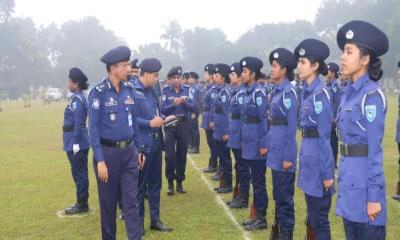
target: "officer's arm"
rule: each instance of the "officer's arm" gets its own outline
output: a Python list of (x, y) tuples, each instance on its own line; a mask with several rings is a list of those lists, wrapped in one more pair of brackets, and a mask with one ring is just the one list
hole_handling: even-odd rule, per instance
[(296, 156), (292, 156), (294, 151), (295, 155), (297, 154), (296, 134), (297, 130), (297, 109), (298, 107), (297, 100), (293, 92), (290, 92), (286, 94), (285, 93), (285, 97), (291, 101), (289, 109), (287, 109), (287, 106), (284, 106), (287, 110), (286, 116), (288, 125), (287, 130), (285, 136), (284, 159), (284, 161), (289, 161), (291, 160), (293, 164), (295, 164), (296, 158)]
[[(222, 94), (225, 98), (225, 102), (222, 103), (222, 106), (224, 115), (229, 116), (230, 97), (229, 93), (226, 91), (225, 90)], [(228, 125), (229, 120), (224, 124), (223, 125), (223, 135), (227, 135), (228, 133), (229, 127), (229, 123)]]
[[(317, 128), (319, 136), (318, 142), (319, 144), (319, 150), (320, 168), (322, 175), (323, 180), (332, 180), (334, 172), (332, 171), (332, 167), (334, 163), (332, 152), (330, 144), (331, 129), (332, 125), (332, 120), (333, 118), (331, 105), (325, 93), (323, 92), (316, 95), (316, 102), (322, 102), (322, 110), (317, 116)], [(315, 111), (315, 105), (314, 108)]]
[(139, 126), (137, 117), (139, 114), (138, 115), (138, 110), (139, 108), (137, 104), (134, 104), (134, 111), (130, 114), (132, 114), (132, 125), (134, 129), (133, 139), (135, 147), (141, 152), (143, 151), (143, 150), (142, 146), (140, 142), (139, 131)]
[(103, 107), (103, 102), (102, 104), (100, 95), (96, 89), (94, 89), (90, 92), (88, 101), (89, 101), (88, 113), (89, 115), (89, 128), (90, 142), (93, 149), (95, 161), (99, 162), (100, 161), (104, 161), (104, 156), (102, 148), (100, 142), (100, 136), (101, 110)]
[[(383, 158), (382, 142), (384, 131), (385, 117), (386, 113), (383, 106), (383, 101), (380, 95), (377, 93), (367, 97), (364, 111), (367, 125), (366, 124), (368, 139), (368, 174), (367, 185), (368, 191), (367, 196), (368, 202), (378, 202), (383, 192), (385, 192), (381, 190), (384, 188), (384, 178), (382, 166)], [(376, 106), (376, 118), (367, 118), (367, 108), (375, 108), (372, 106)]]
[(84, 119), (85, 114), (84, 113), (84, 108), (83, 104), (79, 98), (78, 97), (74, 97), (72, 100), (71, 105), (73, 113), (74, 127), (74, 131), (73, 140), (74, 144), (78, 144), (80, 140), (81, 133), (83, 128), (82, 127), (85, 123), (86, 119)]
[(161, 104), (160, 109), (162, 114), (166, 116), (169, 116), (172, 111), (173, 111), (175, 107), (173, 103), (173, 100), (171, 103), (168, 99), (166, 94), (164, 93), (163, 93), (161, 101)]
[(182, 105), (184, 109), (189, 111), (190, 112), (197, 112), (196, 102), (194, 94), (190, 93), (190, 89), (189, 92), (188, 96), (187, 101), (185, 101), (183, 105)]
[(261, 103), (260, 105), (256, 103), (255, 103), (257, 107), (259, 122), (258, 124), (259, 148), (267, 148), (267, 123), (266, 125), (267, 117), (266, 115), (267, 107), (266, 97), (264, 93), (260, 91), (261, 92), (256, 93), (255, 98), (257, 102), (257, 98), (261, 98)]
[(138, 124), (139, 129), (149, 129), (150, 127), (150, 120), (146, 119), (140, 116), (142, 116), (143, 115), (141, 111), (141, 106), (144, 106), (143, 101), (145, 101), (145, 100), (141, 98), (137, 98), (135, 106), (136, 112), (136, 120)]

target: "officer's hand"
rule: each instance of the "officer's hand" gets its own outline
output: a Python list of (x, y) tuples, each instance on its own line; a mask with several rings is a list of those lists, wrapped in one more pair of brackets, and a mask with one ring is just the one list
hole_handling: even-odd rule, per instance
[(180, 98), (174, 98), (173, 103), (174, 106), (176, 106), (180, 104), (181, 102)]
[(79, 144), (73, 144), (73, 152), (75, 156), (80, 150)]
[(373, 221), (379, 215), (381, 211), (381, 206), (380, 202), (368, 202), (367, 207), (367, 212), (369, 220)]
[(154, 117), (151, 121), (150, 119), (150, 127), (153, 128), (157, 128), (161, 127), (164, 123), (164, 120), (162, 118), (158, 117)]
[(225, 135), (223, 135), (223, 140), (224, 142), (228, 141), (228, 137), (229, 138), (227, 134)]
[(209, 128), (213, 129), (214, 127), (214, 122), (210, 122), (209, 124)]
[(102, 161), (97, 163), (98, 177), (100, 180), (106, 183), (108, 182), (108, 170), (106, 165), (104, 161)]
[(283, 167), (284, 171), (288, 171), (293, 165), (292, 162), (287, 161), (283, 161)]
[(139, 153), (138, 155), (138, 159), (139, 169), (142, 170), (144, 166), (146, 159), (144, 153)]
[(266, 149), (268, 148), (259, 148), (259, 153), (261, 156), (265, 156), (266, 155), (268, 150)]
[(328, 179), (330, 180), (323, 180), (323, 184), (325, 189), (326, 189), (326, 191), (330, 190), (328, 189), (332, 187), (334, 182), (333, 179)]

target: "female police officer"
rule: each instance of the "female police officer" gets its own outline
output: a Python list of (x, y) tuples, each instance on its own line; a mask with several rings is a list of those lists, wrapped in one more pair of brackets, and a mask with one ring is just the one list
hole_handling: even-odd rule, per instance
[(307, 239), (331, 239), (330, 232), (329, 213), (331, 206), (331, 199), (334, 192), (334, 162), (330, 142), (331, 125), (333, 118), (329, 91), (319, 77), (319, 74), (326, 75), (327, 68), (324, 61), (329, 55), (329, 47), (324, 43), (315, 39), (306, 39), (297, 46), (294, 53), (298, 63), (298, 70), (300, 79), (305, 81), (305, 86), (303, 90), (300, 110), (299, 114), (300, 126), (302, 130), (302, 140), (299, 158), (300, 163), (298, 186), (304, 191), (307, 208)]
[(214, 122), (214, 132), (213, 136), (216, 141), (217, 151), (221, 166), (222, 176), (224, 180), (224, 184), (215, 190), (219, 193), (229, 193), (233, 191), (232, 184), (232, 161), (230, 155), (230, 150), (227, 146), (228, 136), (228, 125), (229, 115), (230, 93), (229, 86), (230, 80), (229, 78), (230, 68), (228, 65), (219, 63), (220, 64), (215, 64), (214, 73), (214, 79), (217, 89), (217, 93), (213, 109), (214, 111), (213, 124)]
[[(242, 75), (242, 80), (246, 89), (246, 94), (242, 109), (242, 137), (241, 141), (242, 147), (242, 157), (247, 168), (250, 168), (250, 176), (242, 176), (246, 178), (250, 177), (253, 187), (254, 206), (256, 210), (256, 217), (242, 223), (248, 231), (267, 228), (266, 211), (268, 203), (265, 174), (266, 166), (267, 143), (266, 138), (267, 134), (266, 115), (266, 97), (261, 85), (257, 81), (263, 64), (260, 59), (253, 57), (244, 57), (240, 62), (243, 70)], [(248, 192), (249, 185), (245, 184), (240, 188), (244, 192)]]
[(344, 74), (351, 76), (351, 82), (345, 88), (340, 105), (337, 119), (341, 143), (341, 158), (339, 166), (338, 187), (338, 193), (336, 213), (343, 218), (345, 232), (347, 240), (370, 239), (378, 240), (385, 239), (386, 231), (385, 227), (387, 219), (386, 204), (386, 193), (385, 180), (382, 163), (383, 159), (382, 139), (384, 134), (384, 127), (386, 111), (386, 99), (377, 82), (382, 77), (381, 63), (380, 57), (388, 51), (388, 39), (382, 31), (370, 23), (362, 21), (351, 21), (340, 28), (337, 34), (337, 42), (339, 47), (343, 52), (341, 59), (341, 67)]
[(68, 88), (73, 93), (70, 104), (66, 108), (64, 114), (63, 135), (64, 151), (66, 151), (71, 167), (72, 174), (76, 187), (77, 202), (70, 207), (65, 209), (65, 214), (76, 214), (83, 213), (88, 211), (88, 196), (89, 198), (88, 189), (89, 185), (88, 180), (88, 168), (87, 170), (88, 152), (90, 147), (87, 126), (86, 128), (87, 110), (87, 101), (81, 90), (88, 89), (87, 76), (78, 68), (72, 68), (69, 72), (69, 77)]
[(270, 76), (272, 81), (275, 85), (275, 92), (269, 105), (269, 129), (267, 137), (268, 143), (268, 150), (267, 165), (272, 171), (273, 195), (275, 202), (275, 222), (273, 232), (271, 239), (293, 239), (294, 217), (295, 219), (294, 208), (294, 187), (297, 153), (296, 131), (297, 129), (297, 95), (295, 90), (290, 81), (293, 81), (294, 77), (293, 71), (296, 67), (296, 61), (292, 52), (283, 48), (278, 48), (270, 53), (269, 59), (271, 66), (271, 72)]

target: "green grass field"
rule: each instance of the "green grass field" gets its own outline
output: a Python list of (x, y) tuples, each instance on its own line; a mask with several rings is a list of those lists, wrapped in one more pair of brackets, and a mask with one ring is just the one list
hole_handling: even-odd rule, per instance
[[(67, 158), (62, 149), (61, 128), (65, 103), (56, 103), (45, 107), (39, 102), (33, 102), (30, 109), (23, 109), (23, 102), (3, 102), (0, 116), (0, 239), (50, 239), (100, 239), (100, 226), (97, 190), (91, 160), (89, 165), (90, 185), (90, 213), (81, 217), (67, 218), (59, 218), (56, 213), (74, 202), (74, 187)], [(168, 225), (174, 228), (173, 233), (161, 233), (150, 231), (148, 222), (146, 222), (146, 235), (144, 239), (244, 239), (243, 233), (233, 222), (223, 208), (217, 202), (216, 195), (211, 191), (198, 171), (189, 160), (187, 166), (187, 179), (185, 184), (188, 194), (170, 197), (166, 195), (165, 178), (161, 198), (161, 219)], [(384, 141), (384, 165), (387, 183), (388, 213), (387, 239), (396, 240), (400, 238), (400, 203), (391, 200), (397, 180), (397, 147), (395, 141), (397, 109), (395, 96), (389, 98), (389, 109), (386, 121), (386, 129)], [(305, 202), (303, 193), (296, 188), (295, 200), (296, 214), (295, 239), (304, 239)], [(335, 202), (331, 212), (332, 239), (344, 239), (342, 220), (334, 214)], [(194, 164), (200, 168), (207, 166), (208, 154), (202, 130), (201, 155), (191, 155)], [(268, 170), (267, 175), (268, 192), (270, 200), (268, 214), (269, 226), (272, 222), (274, 205), (272, 200), (271, 175)], [(239, 223), (248, 217), (248, 209), (244, 210), (233, 210), (233, 216)], [(269, 234), (269, 230), (249, 234), (247, 239), (266, 239)], [(118, 221), (118, 239), (126, 239), (123, 221)], [(231, 198), (231, 194), (222, 196), (225, 201)], [(218, 182), (211, 182), (216, 187)]]

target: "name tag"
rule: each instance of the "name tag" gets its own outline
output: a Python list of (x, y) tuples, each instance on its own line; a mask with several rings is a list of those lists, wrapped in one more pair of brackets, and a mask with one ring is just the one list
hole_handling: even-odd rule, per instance
[(105, 106), (109, 107), (110, 106), (116, 106), (118, 103), (115, 101), (111, 102), (105, 102)]

